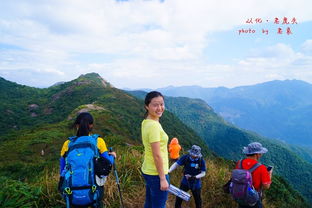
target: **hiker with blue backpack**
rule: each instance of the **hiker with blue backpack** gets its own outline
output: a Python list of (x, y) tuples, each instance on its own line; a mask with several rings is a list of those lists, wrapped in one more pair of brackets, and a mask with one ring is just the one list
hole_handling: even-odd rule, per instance
[(76, 136), (70, 137), (64, 143), (61, 150), (60, 167), (60, 173), (59, 190), (62, 194), (66, 202), (66, 207), (88, 207), (99, 208), (103, 207), (102, 199), (104, 194), (104, 184), (114, 162), (116, 156), (116, 152), (109, 152), (103, 139), (96, 134), (91, 134), (93, 126), (93, 118), (91, 114), (87, 112), (82, 112), (77, 117), (74, 123), (74, 126), (77, 130)]
[(261, 143), (257, 142), (252, 143), (248, 144), (248, 146), (243, 148), (243, 152), (246, 156), (246, 158), (237, 162), (236, 167), (232, 172), (231, 179), (229, 185), (229, 191), (232, 196), (234, 200), (238, 202), (239, 208), (262, 208), (262, 193), (264, 189), (269, 189), (270, 187), (273, 168), (270, 166), (267, 167), (258, 162), (262, 155), (268, 152), (267, 148), (263, 147)]
[[(180, 185), (180, 189), (186, 192), (190, 189), (195, 200), (196, 208), (201, 208), (202, 206), (201, 191), (201, 178), (205, 176), (206, 174), (206, 164), (204, 159), (202, 158), (201, 149), (199, 146), (195, 145), (194, 144), (190, 150), (188, 150), (188, 154), (184, 155), (176, 162), (170, 167), (169, 172), (170, 173), (178, 167), (180, 166), (184, 166), (183, 175), (183, 177)], [(175, 204), (175, 208), (181, 208), (182, 200), (181, 198), (177, 196)]]

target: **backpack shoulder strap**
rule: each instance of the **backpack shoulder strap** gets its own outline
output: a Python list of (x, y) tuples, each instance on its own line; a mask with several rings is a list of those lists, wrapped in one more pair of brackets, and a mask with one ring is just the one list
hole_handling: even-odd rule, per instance
[(190, 162), (190, 157), (189, 159), (190, 156), (188, 154), (187, 156), (184, 163), (184, 167), (187, 166)]
[(240, 160), (239, 159), (238, 167), (239, 169), (243, 169), (242, 164), (242, 163), (244, 159)]
[[(262, 164), (258, 162), (249, 169), (247, 170), (251, 173), (254, 172), (256, 169), (262, 165)], [(243, 164), (244, 159), (243, 159), (239, 161), (238, 166), (239, 169), (243, 169), (242, 162)]]
[(262, 165), (262, 164), (257, 162), (256, 164), (251, 167), (248, 171), (251, 173), (253, 173), (256, 169)]
[(68, 137), (68, 140), (71, 142), (73, 142), (79, 137), (75, 136), (70, 136), (72, 137)]
[(75, 136), (71, 136), (70, 138), (69, 136), (67, 140), (69, 140), (69, 143), (67, 145), (68, 150), (67, 150), (63, 156), (65, 159), (67, 156), (69, 151), (68, 151), (71, 144), (70, 143), (72, 143), (79, 137)]
[(99, 150), (97, 146), (97, 141), (100, 136), (101, 135), (96, 134), (92, 134), (94, 135), (90, 135), (96, 140), (95, 144), (96, 148), (98, 151), (96, 151), (95, 155), (96, 153), (96, 157), (99, 157), (100, 155), (100, 154)]
[(183, 173), (185, 173), (185, 167), (190, 164), (190, 157), (189, 159), (190, 155), (188, 153), (185, 160), (185, 161), (183, 165)]
[(94, 135), (90, 135), (94, 138), (96, 139), (101, 136), (97, 134), (92, 134)]

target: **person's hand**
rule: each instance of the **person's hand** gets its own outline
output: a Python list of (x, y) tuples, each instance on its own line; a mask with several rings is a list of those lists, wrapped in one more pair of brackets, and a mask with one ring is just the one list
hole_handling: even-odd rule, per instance
[(196, 177), (189, 174), (186, 174), (185, 176), (187, 180), (195, 180), (196, 178)]
[(116, 157), (116, 153), (114, 152), (108, 152), (108, 154), (114, 156), (115, 159)]
[(169, 185), (167, 180), (165, 179), (167, 178), (162, 178), (164, 179), (160, 179), (160, 189), (161, 191), (165, 191), (169, 189)]
[(185, 176), (188, 181), (192, 176), (190, 174), (186, 174)]

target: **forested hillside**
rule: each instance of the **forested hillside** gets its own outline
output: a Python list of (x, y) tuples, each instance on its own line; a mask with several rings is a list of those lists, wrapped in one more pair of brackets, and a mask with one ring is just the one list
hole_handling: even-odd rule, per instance
[[(143, 149), (140, 137), (140, 125), (144, 114), (143, 101), (132, 96), (112, 86), (97, 74), (93, 73), (81, 76), (78, 79), (45, 89), (38, 89), (20, 85), (1, 79), (1, 101), (0, 108), (6, 113), (0, 119), (5, 126), (1, 126), (0, 147), (0, 181), (3, 185), (0, 191), (0, 207), (64, 207), (64, 203), (60, 195), (57, 191), (58, 173), (58, 163), (61, 146), (68, 136), (75, 135), (75, 131), (72, 127), (74, 117), (81, 111), (88, 111), (95, 117), (95, 124), (93, 132), (101, 135), (109, 146), (113, 147), (117, 153), (117, 169), (120, 178), (125, 207), (142, 207), (144, 202), (144, 183), (139, 170), (141, 165)], [(216, 156), (211, 152), (206, 143), (193, 129), (187, 126), (171, 112), (165, 112), (161, 120), (162, 125), (170, 138), (177, 136), (185, 151), (193, 144), (201, 145), (207, 164), (209, 173), (203, 181), (203, 189), (204, 207), (214, 207), (227, 208), (236, 206), (228, 195), (223, 194), (221, 187), (229, 179), (230, 169), (234, 167), (232, 162)], [(295, 191), (281, 178), (276, 177), (272, 186), (272, 193), (266, 197), (265, 202), (269, 208), (278, 207), (308, 207), (301, 195)], [(106, 183), (104, 200), (107, 207), (119, 207), (119, 199), (115, 179), (112, 174)], [(173, 184), (178, 185), (182, 173), (177, 171), (170, 176)], [(174, 199), (171, 195), (168, 202), (169, 208), (173, 205)]]

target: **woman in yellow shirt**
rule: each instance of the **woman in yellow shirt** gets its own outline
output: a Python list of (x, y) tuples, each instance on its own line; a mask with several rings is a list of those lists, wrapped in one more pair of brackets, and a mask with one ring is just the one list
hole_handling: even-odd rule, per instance
[(168, 136), (163, 129), (159, 121), (160, 118), (165, 110), (164, 99), (163, 95), (159, 92), (153, 91), (146, 95), (145, 100), (145, 104), (146, 114), (145, 118), (142, 122), (141, 127), (142, 140), (144, 147), (144, 160), (142, 166), (142, 171), (146, 186), (146, 197), (145, 201), (144, 208), (165, 208), (168, 195), (167, 191), (169, 187), (168, 164), (168, 151), (167, 147), (168, 143)]

